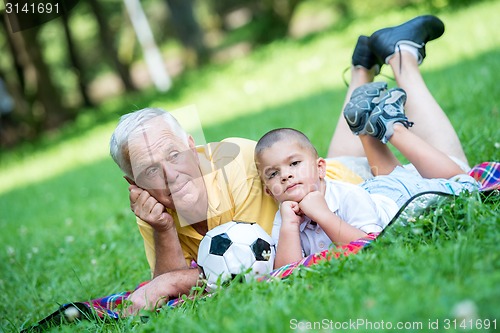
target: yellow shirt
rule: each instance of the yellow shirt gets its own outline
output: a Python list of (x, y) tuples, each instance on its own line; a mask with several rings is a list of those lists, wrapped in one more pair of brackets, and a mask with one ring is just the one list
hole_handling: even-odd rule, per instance
[[(239, 138), (229, 138), (219, 142), (197, 147), (200, 166), (207, 189), (209, 210), (207, 216), (208, 230), (230, 221), (255, 222), (271, 235), (274, 217), (278, 207), (274, 199), (265, 193), (254, 162), (255, 141)], [(175, 221), (179, 239), (186, 261), (189, 266), (192, 260), (196, 260), (199, 244), (203, 236), (196, 232), (192, 225), (181, 226), (177, 214), (173, 211), (169, 211)], [(327, 160), (327, 178), (341, 180), (357, 184), (363, 180), (339, 162)], [(147, 223), (137, 218), (139, 229), (144, 241), (147, 260), (153, 272), (155, 264), (155, 256), (153, 230)]]

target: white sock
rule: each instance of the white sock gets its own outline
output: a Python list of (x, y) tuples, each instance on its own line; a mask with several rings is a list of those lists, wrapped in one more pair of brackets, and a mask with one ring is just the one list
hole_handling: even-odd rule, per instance
[(406, 51), (414, 55), (418, 62), (419, 61), (420, 63), (420, 56), (417, 47), (413, 46), (414, 45), (407, 44), (403, 42), (396, 46), (397, 50), (398, 48), (402, 51)]
[(392, 54), (386, 59), (386, 63), (388, 63), (389, 59), (393, 56), (400, 51), (405, 51), (411, 53), (417, 60), (417, 61), (419, 65), (422, 61), (421, 57), (418, 51), (419, 47), (415, 46), (418, 45), (410, 41), (401, 41), (396, 45), (394, 53)]

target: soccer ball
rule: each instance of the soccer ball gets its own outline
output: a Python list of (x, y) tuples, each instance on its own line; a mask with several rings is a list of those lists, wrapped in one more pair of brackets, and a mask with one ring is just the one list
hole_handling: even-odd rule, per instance
[(258, 224), (254, 223), (236, 222), (232, 221), (221, 225), (209, 231), (201, 241), (199, 248), (197, 264), (202, 267), (204, 273), (207, 280), (209, 289), (213, 289), (218, 283), (226, 281), (241, 273), (246, 282), (250, 279), (270, 273), (273, 269), (275, 254), (275, 245), (272, 239)]

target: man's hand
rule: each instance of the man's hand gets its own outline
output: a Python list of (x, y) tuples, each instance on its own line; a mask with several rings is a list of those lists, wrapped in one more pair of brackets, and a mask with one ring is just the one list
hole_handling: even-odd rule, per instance
[(174, 220), (172, 216), (165, 211), (165, 206), (156, 200), (148, 191), (144, 190), (133, 184), (129, 185), (130, 197), (129, 195), (131, 208), (135, 215), (150, 225), (153, 229), (154, 245), (155, 255), (154, 276), (158, 277), (167, 272), (187, 268), (182, 248), (179, 241)]
[(179, 295), (185, 294), (189, 294), (192, 287), (196, 286), (199, 280), (199, 269), (184, 269), (163, 274), (155, 278), (145, 285), (134, 291), (127, 299), (131, 302), (130, 306), (126, 307), (123, 312), (123, 315), (136, 315), (142, 310), (156, 310), (162, 306), (171, 298), (179, 297)]
[(145, 310), (152, 311), (159, 308), (165, 304), (168, 299), (164, 292), (162, 292), (162, 282), (161, 276), (152, 280), (147, 284), (139, 288), (129, 295), (128, 300), (132, 303), (124, 309), (124, 313), (122, 313), (126, 316), (133, 315), (137, 315), (141, 310)]
[(129, 192), (130, 206), (134, 214), (142, 220), (148, 223), (155, 231), (160, 232), (175, 227), (173, 217), (166, 212), (165, 206), (159, 202), (145, 190), (142, 189), (135, 185), (129, 185)]

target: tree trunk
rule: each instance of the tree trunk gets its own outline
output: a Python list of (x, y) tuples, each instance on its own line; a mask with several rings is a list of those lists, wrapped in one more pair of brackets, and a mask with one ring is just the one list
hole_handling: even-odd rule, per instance
[(54, 85), (51, 77), (49, 69), (43, 58), (42, 51), (42, 47), (38, 41), (38, 35), (39, 29), (36, 27), (18, 33), (22, 34), (22, 38), (24, 43), (25, 53), (28, 59), (27, 65), (32, 68), (25, 68), (34, 72), (36, 89), (35, 93), (36, 99), (41, 104), (41, 108), (36, 105), (32, 106), (33, 110), (32, 112), (35, 116), (39, 115), (39, 121), (43, 128), (52, 128), (58, 125), (72, 116), (68, 110), (62, 105), (59, 92)]
[(112, 33), (107, 26), (106, 21), (102, 13), (102, 9), (100, 5), (97, 0), (87, 0), (96, 19), (100, 30), (98, 35), (103, 49), (111, 61), (113, 66), (118, 73), (124, 86), (127, 91), (135, 91), (136, 89), (130, 76), (129, 69), (125, 64), (120, 61), (117, 50), (112, 35)]
[(7, 26), (5, 30), (7, 39), (8, 39), (16, 75), (6, 73), (6, 84), (11, 94), (15, 101), (15, 108), (12, 116), (14, 123), (18, 130), (17, 133), (21, 138), (33, 137), (37, 135), (47, 128), (57, 126), (63, 121), (71, 117), (71, 112), (62, 105), (60, 95), (58, 89), (54, 86), (49, 69), (43, 58), (42, 51), (42, 47), (37, 38), (39, 29), (35, 27), (21, 32), (12, 33)]
[(194, 51), (196, 55), (195, 64), (200, 65), (204, 63), (208, 60), (209, 53), (203, 39), (203, 34), (197, 20), (196, 20), (193, 8), (193, 0), (166, 0), (168, 6), (170, 10), (172, 23), (177, 34), (184, 47), (189, 50)]
[(157, 46), (146, 16), (141, 5), (140, 0), (124, 0), (124, 3), (133, 26), (144, 55), (145, 62), (147, 66), (152, 80), (157, 90), (163, 92), (168, 91), (172, 83), (164, 62), (162, 55)]
[(260, 28), (257, 34), (256, 41), (258, 43), (269, 43), (276, 39), (285, 37), (288, 33), (289, 25), (295, 11), (302, 0), (262, 0), (259, 2), (260, 6), (260, 10), (257, 14), (260, 18), (261, 23)]
[(68, 55), (74, 71), (77, 77), (78, 85), (79, 89), (83, 102), (86, 107), (93, 107), (94, 105), (89, 96), (87, 92), (87, 82), (86, 82), (83, 68), (77, 53), (74, 41), (72, 37), (69, 25), (69, 19), (70, 13), (63, 13), (61, 16), (68, 49)]
[(14, 57), (16, 53), (15, 46), (13, 43), (12, 38), (10, 38), (11, 33), (9, 27), (7, 23), (7, 17), (5, 13), (1, 13), (1, 18), (2, 26), (4, 30), (9, 50), (12, 55), (14, 69), (18, 79), (18, 81), (22, 89), (24, 89), (25, 85), (22, 65), (18, 57)]

